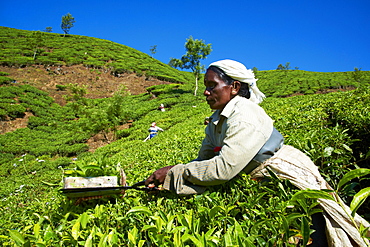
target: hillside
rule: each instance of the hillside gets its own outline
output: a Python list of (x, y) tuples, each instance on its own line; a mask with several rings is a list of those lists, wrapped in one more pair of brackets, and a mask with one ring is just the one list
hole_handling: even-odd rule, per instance
[(139, 76), (135, 73), (124, 73), (119, 77), (112, 75), (107, 69), (93, 69), (87, 68), (82, 65), (62, 66), (52, 66), (34, 65), (21, 68), (14, 67), (0, 66), (0, 71), (9, 73), (9, 76), (19, 84), (27, 84), (33, 86), (49, 93), (49, 95), (55, 99), (56, 103), (63, 105), (66, 103), (63, 97), (68, 92), (59, 90), (57, 86), (66, 86), (71, 83), (86, 87), (87, 91), (86, 97), (91, 99), (96, 98), (103, 98), (110, 97), (122, 86), (126, 88), (130, 94), (135, 95), (147, 92), (146, 88), (154, 85), (169, 84), (169, 82), (156, 79), (154, 77), (149, 79), (143, 76)]
[[(19, 30), (0, 26), (0, 47), (2, 51), (0, 58), (0, 71), (9, 74), (13, 84), (22, 85), (30, 85), (46, 92), (59, 104), (63, 106), (66, 102), (65, 98), (70, 92), (61, 89), (71, 84), (85, 88), (87, 92), (84, 97), (92, 99), (110, 97), (117, 91), (123, 88), (133, 95), (147, 92), (146, 88), (155, 85), (174, 83), (185, 83), (193, 78), (186, 72), (181, 72), (162, 63), (145, 54), (126, 46), (104, 40), (75, 35), (64, 37), (57, 34)], [(23, 118), (12, 119), (5, 116), (0, 127), (0, 133), (5, 133), (27, 125), (30, 114), (26, 114)]]
[(11, 67), (11, 66), (22, 67), (32, 65), (57, 66), (63, 66), (82, 65), (88, 68), (96, 69), (103, 68), (116, 76), (126, 73), (134, 73), (147, 78), (155, 77), (162, 80), (180, 83), (188, 81), (190, 74), (179, 71), (157, 60), (146, 54), (126, 46), (106, 40), (83, 36), (75, 35), (69, 35), (65, 36), (58, 34), (35, 31), (26, 31), (4, 27), (0, 27), (0, 47), (2, 51), (0, 58), (0, 65)]
[[(105, 40), (76, 35), (62, 35), (37, 31), (25, 31), (0, 26), (0, 46), (3, 52), (0, 56), (0, 72), (7, 74), (11, 81), (5, 82), (0, 82), (4, 86), (24, 85), (34, 87), (47, 93), (59, 106), (65, 106), (67, 102), (71, 102), (73, 95), (71, 87), (84, 92), (83, 97), (87, 99), (101, 99), (110, 98), (122, 89), (132, 95), (149, 94), (155, 99), (156, 94), (148, 91), (152, 86), (180, 83), (183, 92), (191, 91), (193, 78), (190, 73), (176, 70), (143, 53), (126, 46)], [(298, 70), (284, 70), (262, 71), (255, 70), (259, 87), (268, 97), (288, 97), (296, 95), (302, 95), (351, 90), (370, 83), (370, 71), (363, 71), (323, 73)], [(38, 114), (31, 110), (27, 110), (23, 114), (19, 112), (7, 114), (7, 110), (13, 102), (8, 99), (0, 103), (1, 123), (0, 133), (6, 133), (29, 126), (29, 118), (33, 119)], [(92, 136), (88, 142), (90, 146), (98, 147), (106, 144), (96, 137)], [(129, 126), (126, 120), (119, 121), (123, 130)], [(99, 145), (93, 142), (98, 139)], [(18, 104), (25, 104), (18, 100)], [(101, 136), (99, 132), (93, 134)], [(199, 91), (202, 92), (202, 84)]]
[[(166, 82), (186, 84), (194, 80), (191, 73), (177, 70), (161, 62), (146, 54), (124, 45), (105, 40), (90, 37), (75, 35), (65, 35), (36, 31), (27, 31), (4, 27), (0, 27), (0, 48), (2, 52), (0, 56), (0, 71), (8, 72), (18, 81), (22, 82), (26, 81), (39, 88), (55, 90), (54, 86), (69, 83), (78, 83), (88, 86), (91, 98), (101, 93), (111, 95), (111, 91), (118, 87), (109, 84), (124, 84), (132, 94), (145, 92), (145, 87)], [(367, 84), (370, 80), (370, 72), (358, 70), (350, 72), (314, 72), (299, 70), (283, 70), (261, 71), (254, 70), (259, 82), (259, 87), (268, 96), (283, 97), (301, 94), (310, 94), (352, 89), (357, 87), (361, 84)]]

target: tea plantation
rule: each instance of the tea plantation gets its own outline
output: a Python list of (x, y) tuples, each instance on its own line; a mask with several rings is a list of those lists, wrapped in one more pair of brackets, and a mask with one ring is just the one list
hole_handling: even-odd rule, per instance
[[(210, 188), (202, 195), (179, 197), (165, 191), (154, 194), (129, 189), (122, 195), (82, 201), (70, 200), (61, 192), (63, 176), (119, 176), (120, 168), (126, 172), (128, 185), (143, 180), (160, 167), (188, 162), (195, 158), (204, 135), (204, 118), (213, 114), (202, 96), (193, 96), (191, 76), (154, 60), (145, 54), (112, 42), (82, 36), (68, 36), (71, 46), (67, 45), (62, 37), (55, 34), (17, 30), (1, 27), (1, 44), (7, 55), (3, 54), (0, 63), (9, 66), (31, 66), (35, 64), (56, 64), (67, 66), (74, 63), (97, 67), (111, 66), (112, 73), (134, 72), (165, 79), (175, 83), (149, 87), (146, 94), (130, 95), (123, 89), (116, 92), (112, 98), (87, 99), (79, 85), (69, 85), (70, 98), (65, 106), (58, 105), (46, 92), (25, 83), (12, 83), (11, 74), (4, 74), (0, 88), (0, 117), (2, 122), (22, 117), (27, 113), (32, 114), (26, 127), (0, 135), (0, 243), (4, 246), (298, 246), (305, 246), (310, 240), (311, 215), (319, 210), (315, 198), (297, 196), (298, 190), (288, 182), (274, 177), (260, 181), (253, 180), (247, 175), (241, 175), (226, 184)], [(285, 136), (285, 143), (296, 147), (305, 152), (319, 168), (322, 175), (347, 204), (369, 221), (370, 119), (370, 72), (365, 71), (322, 73), (297, 71), (256, 71), (260, 89), (269, 96), (261, 105), (275, 121), (275, 127)], [(98, 133), (114, 135), (109, 144), (89, 153), (86, 140)], [(148, 127), (154, 121), (165, 130), (156, 137), (145, 142)], [(27, 40), (36, 40), (37, 45), (27, 48)], [(166, 112), (157, 110), (160, 104), (165, 106)], [(119, 128), (128, 122), (132, 123), (129, 128)], [(72, 47), (77, 54), (68, 57)], [(358, 229), (365, 237), (366, 229)], [(107, 54), (102, 48), (112, 50)]]

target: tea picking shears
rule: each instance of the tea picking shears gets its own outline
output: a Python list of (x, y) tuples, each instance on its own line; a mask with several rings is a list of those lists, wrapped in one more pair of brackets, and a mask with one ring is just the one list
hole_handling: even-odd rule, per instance
[(77, 196), (87, 193), (88, 194), (94, 193), (95, 194), (111, 194), (119, 192), (119, 191), (132, 189), (150, 192), (159, 190), (159, 188), (157, 187), (140, 187), (144, 185), (146, 180), (144, 180), (134, 184), (131, 186), (123, 186), (97, 187), (93, 187), (73, 188), (65, 188), (60, 190), (67, 195), (72, 196), (72, 195)]

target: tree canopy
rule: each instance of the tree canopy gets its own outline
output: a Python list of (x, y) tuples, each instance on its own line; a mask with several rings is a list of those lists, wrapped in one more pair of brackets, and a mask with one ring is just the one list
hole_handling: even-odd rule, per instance
[(62, 17), (62, 22), (61, 27), (64, 32), (64, 36), (69, 33), (69, 30), (74, 26), (75, 20), (73, 16), (69, 13), (63, 16)]
[(191, 35), (187, 40), (185, 44), (186, 54), (181, 57), (181, 59), (171, 58), (169, 65), (175, 68), (187, 69), (191, 69), (195, 77), (196, 85), (194, 94), (195, 96), (198, 88), (198, 80), (201, 72), (205, 71), (204, 65), (201, 65), (200, 60), (206, 58), (210, 54), (212, 50), (211, 48), (211, 44), (207, 44), (202, 40), (194, 39)]

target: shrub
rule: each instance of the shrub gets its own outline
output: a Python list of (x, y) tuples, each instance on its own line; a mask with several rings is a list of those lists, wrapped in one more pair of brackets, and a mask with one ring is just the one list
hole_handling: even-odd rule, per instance
[(66, 85), (56, 85), (57, 90), (60, 91), (66, 91), (67, 87)]
[(7, 109), (6, 107), (7, 114), (9, 117), (14, 118), (21, 118), (25, 115), (26, 109), (26, 108), (19, 104), (7, 104)]
[(0, 76), (0, 85), (5, 85), (11, 83), (13, 81), (15, 81), (11, 78), (9, 78), (5, 76)]

